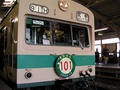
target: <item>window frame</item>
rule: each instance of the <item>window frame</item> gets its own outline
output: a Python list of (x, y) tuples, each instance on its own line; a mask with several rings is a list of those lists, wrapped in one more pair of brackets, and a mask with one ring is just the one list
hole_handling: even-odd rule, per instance
[[(68, 47), (74, 47), (73, 44), (73, 29), (72, 31), (73, 26), (83, 27), (87, 29), (88, 35), (87, 33), (88, 37), (88, 41), (89, 45), (88, 47), (83, 47), (85, 48), (89, 48), (91, 46), (91, 42), (90, 39), (91, 41), (90, 34), (91, 36), (89, 26), (85, 25), (87, 26), (83, 25), (78, 24), (80, 23), (67, 22), (69, 21), (55, 20), (54, 18), (54, 20), (43, 18), (36, 17), (30, 16), (26, 16), (25, 19), (25, 39), (26, 37), (26, 30), (27, 28), (26, 23), (26, 19), (29, 18), (39, 20), (45, 20), (49, 22), (50, 33), (51, 33), (52, 29), (52, 24), (51, 26), (52, 22), (56, 22), (65, 24), (69, 24), (70, 26), (70, 31), (71, 35), (70, 33), (71, 37), (71, 41), (72, 39), (71, 46), (67, 46)], [(52, 34), (50, 34), (50, 41), (50, 45), (47, 45), (48, 46), (62, 46), (60, 45), (53, 45), (52, 41), (51, 43), (52, 39)], [(26, 43), (26, 39), (25, 42), (27, 45), (32, 45), (47, 46), (46, 45), (43, 44), (30, 44)], [(65, 47), (66, 47), (66, 46), (65, 46)]]

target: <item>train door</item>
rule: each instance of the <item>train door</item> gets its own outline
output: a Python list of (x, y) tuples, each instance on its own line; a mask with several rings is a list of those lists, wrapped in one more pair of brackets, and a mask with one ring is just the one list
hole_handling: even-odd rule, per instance
[(12, 19), (11, 21), (10, 34), (9, 32), (10, 36), (9, 40), (10, 38), (9, 46), (8, 51), (9, 49), (8, 61), (9, 63), (8, 64), (9, 68), (8, 72), (9, 70), (9, 76), (11, 77), (13, 73), (14, 64), (13, 66), (14, 62), (13, 63), (14, 55), (14, 19)]
[(0, 71), (4, 72), (0, 74), (2, 75), (1, 76), (5, 78), (8, 78), (6, 77), (7, 73), (7, 68), (8, 64), (7, 55), (7, 42), (8, 36), (7, 38), (8, 34), (8, 27), (7, 26), (3, 26), (0, 31)]
[(4, 49), (4, 31), (3, 33), (4, 26), (3, 26), (0, 31), (0, 71), (3, 71), (4, 69), (4, 51), (3, 53)]

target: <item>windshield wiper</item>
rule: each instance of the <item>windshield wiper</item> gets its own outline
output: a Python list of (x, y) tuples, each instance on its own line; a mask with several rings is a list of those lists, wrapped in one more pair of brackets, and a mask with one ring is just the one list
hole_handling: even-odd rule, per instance
[(83, 51), (84, 48), (81, 42), (79, 41), (81, 40), (78, 40), (79, 44), (79, 48), (80, 46)]

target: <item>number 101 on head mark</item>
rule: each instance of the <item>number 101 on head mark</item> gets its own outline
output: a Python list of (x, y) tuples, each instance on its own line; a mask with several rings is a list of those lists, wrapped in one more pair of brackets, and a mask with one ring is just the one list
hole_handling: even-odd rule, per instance
[(56, 69), (55, 67), (56, 71), (56, 72), (60, 77), (65, 78), (69, 77), (74, 73), (75, 67), (75, 62), (72, 57), (72, 56), (68, 54), (64, 54), (64, 55), (59, 56), (56, 62)]

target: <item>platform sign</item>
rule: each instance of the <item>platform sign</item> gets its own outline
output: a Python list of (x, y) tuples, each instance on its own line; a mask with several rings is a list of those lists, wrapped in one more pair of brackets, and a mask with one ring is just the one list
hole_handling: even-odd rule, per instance
[(56, 71), (56, 72), (60, 77), (65, 78), (69, 77), (74, 73), (75, 67), (75, 62), (71, 55), (67, 54), (62, 54), (64, 55), (59, 56), (56, 62), (56, 69), (55, 67)]

